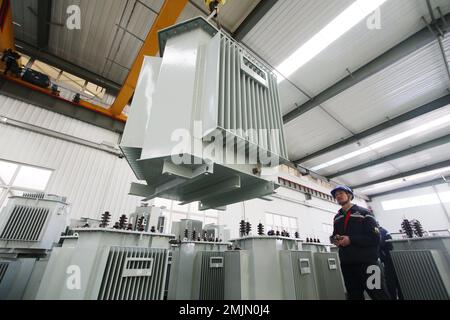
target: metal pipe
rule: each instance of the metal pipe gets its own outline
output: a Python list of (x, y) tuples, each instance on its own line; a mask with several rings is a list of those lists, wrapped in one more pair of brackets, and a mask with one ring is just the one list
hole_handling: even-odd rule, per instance
[(437, 189), (436, 185), (433, 185), (432, 187), (439, 200), (441, 207), (443, 210), (445, 214), (450, 226), (450, 215), (442, 200), (442, 199)]
[[(444, 48), (443, 41), (442, 41), (445, 37), (445, 33), (442, 31), (437, 22), (430, 0), (427, 0), (426, 2), (432, 21), (431, 23), (435, 26), (438, 32), (438, 34), (435, 33), (430, 24), (426, 21), (425, 17), (422, 16), (422, 19), (432, 34), (436, 36), (439, 46), (442, 58), (443, 58), (446, 71), (449, 82), (449, 86), (448, 90), (450, 91), (450, 67)], [(443, 16), (441, 11), (438, 7), (438, 11), (441, 15), (441, 17), (444, 22), (444, 26), (446, 25), (446, 21), (444, 16)]]
[(96, 143), (80, 138), (38, 126), (27, 123), (4, 116), (0, 114), (0, 124), (13, 126), (19, 128), (41, 134), (58, 139), (74, 143), (92, 148), (118, 156), (122, 156), (122, 153), (119, 151), (104, 145)]

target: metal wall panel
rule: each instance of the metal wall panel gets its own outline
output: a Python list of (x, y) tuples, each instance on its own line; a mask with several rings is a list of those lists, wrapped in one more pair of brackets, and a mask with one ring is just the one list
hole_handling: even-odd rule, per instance
[[(220, 56), (218, 125), (238, 136), (246, 138), (239, 130), (257, 130), (247, 137), (250, 142), (264, 149), (286, 158), (288, 157), (286, 146), (284, 139), (283, 124), (280, 109), (279, 95), (275, 76), (258, 61), (229, 38), (221, 35)], [(249, 65), (254, 72), (253, 77), (243, 68)], [(278, 130), (279, 137), (271, 137), (271, 130)]]
[(0, 237), (1, 240), (16, 241), (39, 241), (41, 234), (49, 213), (49, 209), (47, 208), (34, 207), (30, 206), (17, 205), (14, 208), (4, 228)]
[[(156, 17), (156, 13), (151, 10), (159, 12), (161, 5), (161, 0), (132, 1), (120, 0), (111, 1), (105, 0), (79, 0), (75, 2), (67, 0), (53, 1), (52, 19), (64, 24), (63, 26), (51, 25), (50, 32), (49, 51), (53, 54), (106, 77), (118, 83), (123, 82), (142, 44), (141, 40), (145, 39)], [(79, 5), (81, 12), (81, 30), (70, 30), (64, 26), (69, 15), (66, 11), (69, 5)]]
[[(363, 20), (315, 57), (308, 63), (290, 77), (292, 81), (312, 95), (317, 94), (348, 75), (347, 69), (354, 71), (418, 31), (425, 27), (420, 16), (429, 16), (425, 0), (397, 0), (385, 2), (380, 8), (380, 29), (368, 29), (367, 19)], [(312, 37), (348, 7), (354, 1), (315, 1), (304, 0), (300, 1), (279, 1), (244, 39), (244, 43), (250, 46), (273, 64), (278, 65), (298, 48)], [(440, 6), (443, 12), (447, 13), (450, 9), (450, 3), (446, 0), (432, 0), (433, 7)]]
[(392, 251), (391, 253), (397, 276), (398, 274), (399, 282), (403, 295), (406, 300), (446, 300), (450, 299), (450, 293), (448, 290), (448, 283), (445, 283), (449, 276), (448, 271), (448, 265), (445, 269), (445, 263), (443, 257), (440, 256), (438, 251), (430, 250), (410, 250), (408, 251)]
[[(450, 134), (450, 126), (446, 123), (429, 129), (419, 134), (415, 134), (411, 136), (389, 144), (353, 158), (344, 161), (330, 167), (319, 170), (319, 173), (325, 175), (333, 174), (339, 171), (372, 161), (380, 158), (438, 138)], [(342, 156), (347, 155), (360, 149), (402, 133), (443, 117), (450, 113), (450, 105), (400, 124), (379, 132), (373, 135), (363, 139), (356, 143), (351, 144), (330, 152), (305, 162), (302, 165), (310, 168)], [(418, 166), (426, 164), (418, 158), (412, 162)]]
[(289, 152), (289, 159), (296, 160), (310, 153), (342, 140), (351, 136), (350, 132), (336, 122), (336, 121), (320, 108), (312, 110), (286, 125), (285, 126), (286, 141)]
[(435, 41), (371, 77), (359, 83), (323, 104), (326, 110), (353, 132), (357, 133), (383, 122), (388, 118), (392, 118), (439, 98), (447, 93), (448, 79), (437, 42)]
[(98, 296), (98, 300), (162, 300), (164, 292), (168, 259), (168, 251), (163, 249), (146, 248), (136, 247), (111, 247), (106, 264), (100, 289)]
[[(50, 137), (0, 123), (0, 158), (43, 167), (54, 170), (48, 184), (46, 192), (66, 196), (71, 206), (71, 219), (83, 217), (98, 219), (103, 211), (111, 211), (113, 221), (122, 214), (129, 214), (139, 205), (140, 199), (136, 197), (128, 196), (129, 184), (136, 181), (134, 175), (125, 160), (111, 154), (99, 150)], [(0, 96), (0, 114), (26, 122), (30, 122), (34, 124), (96, 142), (106, 141), (117, 142), (118, 134), (15, 100)]]
[(11, 1), (13, 17), (13, 21), (17, 24), (14, 27), (14, 36), (19, 39), (33, 45), (37, 46), (37, 16), (36, 16), (38, 4), (38, 0), (23, 0), (19, 1)]

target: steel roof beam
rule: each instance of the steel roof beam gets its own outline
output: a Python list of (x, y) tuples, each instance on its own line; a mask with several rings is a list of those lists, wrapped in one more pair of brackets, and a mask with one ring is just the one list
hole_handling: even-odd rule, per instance
[[(311, 110), (364, 80), (381, 71), (409, 55), (431, 43), (436, 41), (436, 36), (429, 32), (429, 27), (426, 27), (416, 33), (379, 56), (357, 70), (352, 72), (351, 74), (320, 93), (315, 97), (286, 114), (283, 118), (285, 124), (292, 121), (307, 112)], [(431, 26), (436, 27), (445, 32), (450, 31), (450, 26), (444, 24), (440, 19)], [(446, 21), (450, 20), (450, 12), (443, 17)]]
[(279, 0), (261, 0), (252, 11), (244, 20), (239, 26), (233, 34), (233, 38), (239, 41), (241, 41), (256, 25), (273, 7)]
[(437, 185), (445, 183), (450, 183), (450, 176), (446, 176), (448, 177), (442, 177), (438, 179), (435, 179), (430, 181), (419, 183), (405, 187), (398, 188), (388, 191), (376, 194), (370, 196), (370, 199), (377, 198), (375, 197), (380, 197), (396, 193), (414, 190), (416, 189), (428, 187)]
[(450, 94), (442, 97), (419, 107), (411, 111), (405, 113), (395, 118), (389, 120), (364, 131), (356, 134), (348, 138), (301, 158), (294, 161), (295, 164), (303, 163), (309, 160), (338, 149), (353, 143), (355, 143), (365, 138), (392, 127), (434, 111), (446, 106), (450, 104)]
[(327, 179), (331, 179), (368, 168), (390, 161), (398, 159), (407, 156), (436, 147), (449, 143), (450, 143), (450, 134), (445, 136), (420, 144), (399, 152), (386, 156), (379, 159), (362, 164), (345, 170), (340, 171), (334, 174), (326, 176)]

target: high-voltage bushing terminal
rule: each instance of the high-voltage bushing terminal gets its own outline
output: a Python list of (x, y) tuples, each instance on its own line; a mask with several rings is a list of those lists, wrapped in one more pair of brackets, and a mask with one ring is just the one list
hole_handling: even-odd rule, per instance
[(258, 235), (262, 236), (263, 234), (264, 236), (264, 225), (261, 223), (259, 223), (257, 227), (258, 233)]
[(246, 234), (246, 222), (243, 220), (241, 220), (239, 226), (239, 232), (241, 237), (245, 236)]
[(421, 238), (424, 236), (424, 231), (422, 225), (420, 221), (415, 219), (410, 222), (412, 226), (414, 234), (418, 237)]
[(405, 233), (408, 238), (413, 238), (414, 234), (414, 233), (413, 229), (409, 220), (405, 219), (404, 219), (401, 224), (401, 226), (403, 233)]

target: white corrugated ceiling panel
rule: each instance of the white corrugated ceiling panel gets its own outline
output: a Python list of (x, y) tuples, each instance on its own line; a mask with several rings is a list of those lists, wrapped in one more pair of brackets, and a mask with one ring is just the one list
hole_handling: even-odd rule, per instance
[[(368, 29), (366, 20), (362, 21), (333, 43), (290, 77), (296, 84), (312, 95), (317, 94), (348, 75), (347, 69), (354, 71), (418, 31), (425, 27), (420, 16), (428, 16), (426, 2), (421, 0), (389, 0), (380, 7), (380, 29)], [(266, 59), (277, 66), (286, 58), (347, 8), (354, 1), (317, 1), (303, 0), (301, 1), (279, 1), (243, 40), (247, 44), (258, 52)], [(432, 2), (434, 7), (439, 6), (445, 12), (450, 11), (450, 3), (446, 0), (436, 0)]]
[(62, 0), (53, 2), (52, 19), (65, 24), (67, 17), (66, 8), (73, 4), (79, 5), (81, 12), (81, 30), (69, 30), (69, 28), (52, 25), (50, 31), (49, 52), (119, 83), (123, 82), (142, 44), (139, 39), (145, 39), (157, 15), (151, 10), (159, 10), (161, 6), (161, 0), (147, 1), (143, 2), (120, 0), (115, 1), (101, 0), (81, 0), (75, 1)]
[(319, 107), (305, 114), (295, 120), (288, 123), (285, 127), (285, 133), (290, 159), (294, 160), (299, 158), (305, 156), (308, 151), (322, 148), (327, 146), (331, 142), (332, 143), (337, 142), (352, 135), (348, 131), (343, 128)]
[(400, 179), (389, 181), (388, 183), (384, 183), (364, 188), (358, 189), (356, 190), (360, 192), (364, 190), (364, 194), (368, 195), (368, 196), (377, 194), (397, 189), (414, 185), (442, 178), (442, 176), (448, 176), (450, 173), (450, 168), (447, 170), (442, 172), (430, 174), (430, 175), (420, 177), (416, 179), (412, 179), (407, 177), (404, 179)]
[(296, 104), (300, 105), (304, 103), (310, 99), (306, 96), (297, 88), (293, 84), (288, 81), (284, 81), (279, 84), (279, 91), (282, 114), (284, 115), (296, 107), (295, 103)]
[(381, 179), (401, 173), (421, 168), (438, 163), (443, 161), (450, 160), (449, 156), (450, 154), (450, 143), (449, 143), (419, 152), (394, 160), (350, 173), (339, 177), (335, 179), (349, 185), (359, 185), (364, 183)]
[(244, 38), (243, 42), (252, 48), (266, 59), (272, 64), (277, 65), (280, 63), (303, 44), (311, 38), (349, 5), (353, 2), (353, 0), (331, 1), (321, 1), (301, 0), (295, 1), (290, 0), (286, 1), (279, 1)]
[[(426, 125), (435, 121), (439, 121), (441, 118), (450, 114), (450, 105), (437, 110), (393, 127), (382, 131), (376, 134), (366, 138), (362, 141), (364, 145), (370, 145), (374, 143), (403, 133), (410, 130), (414, 130), (423, 125)], [(377, 153), (383, 156), (385, 156), (428, 141), (450, 134), (450, 126), (448, 122), (434, 127), (422, 132), (413, 135), (409, 137), (377, 149)]]
[(370, 181), (374, 181), (380, 179), (400, 173), (401, 172), (389, 163), (383, 163), (378, 165), (362, 170), (344, 175), (337, 178), (335, 180), (339, 181), (346, 185), (352, 186), (359, 185), (366, 182)]
[(434, 42), (373, 76), (363, 81), (324, 103), (324, 108), (340, 121), (348, 128), (354, 132), (360, 132), (401, 114), (416, 108), (447, 93), (447, 76), (437, 43)]
[(22, 0), (20, 1), (11, 1), (13, 16), (14, 28), (14, 36), (19, 39), (32, 45), (37, 46), (37, 27), (36, 29), (37, 21), (37, 8), (38, 0)]
[[(405, 132), (450, 114), (450, 106), (446, 106), (434, 111), (403, 123), (379, 132), (360, 141), (338, 149), (302, 163), (302, 166), (309, 168), (316, 166), (345, 155), (359, 150), (372, 144)], [(409, 148), (446, 135), (450, 133), (450, 126), (447, 124), (443, 124), (425, 131), (374, 150), (337, 164), (330, 167), (319, 170), (319, 173), (325, 175), (333, 174), (339, 171), (372, 161), (380, 158)]]
[(450, 143), (448, 143), (443, 145), (432, 148), (425, 151), (418, 152), (414, 154), (390, 161), (389, 163), (393, 166), (404, 172), (424, 167), (444, 161), (450, 160)]
[[(380, 7), (380, 29), (368, 29), (366, 18), (333, 43), (308, 63), (292, 75), (289, 79), (315, 96), (335, 83), (349, 75), (346, 70), (355, 71), (404, 40), (425, 27), (421, 17), (429, 16), (426, 2), (422, 0), (389, 0)], [(434, 7), (439, 5), (444, 12), (450, 11), (450, 2), (446, 0), (432, 1)]]
[[(329, 167), (318, 170), (317, 169), (317, 173), (324, 176), (330, 175), (342, 170), (353, 167), (360, 164), (371, 162), (381, 157), (377, 152), (373, 151), (369, 151), (356, 157), (339, 163)], [(357, 144), (353, 144), (332, 152), (331, 152), (316, 159), (309, 161), (301, 165), (307, 168), (312, 168), (315, 166), (322, 164), (326, 162), (359, 150), (359, 149), (364, 147), (364, 145), (358, 146)]]

